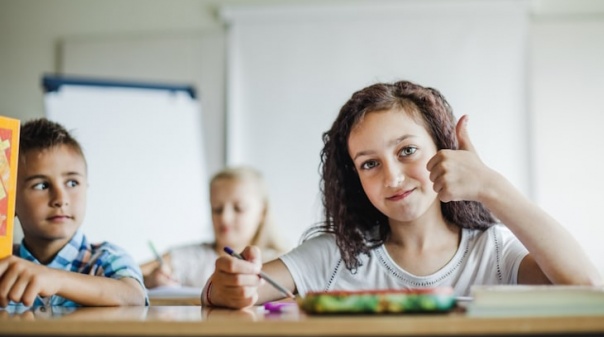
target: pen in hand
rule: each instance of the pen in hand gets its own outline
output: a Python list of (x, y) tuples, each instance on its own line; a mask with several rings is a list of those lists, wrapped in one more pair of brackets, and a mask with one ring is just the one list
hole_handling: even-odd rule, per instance
[(167, 278), (170, 282), (175, 283), (179, 283), (177, 279), (175, 278), (163, 268), (165, 264), (163, 257), (160, 255), (152, 241), (148, 240), (148, 244), (155, 258), (158, 263), (158, 269), (160, 274)]
[(156, 249), (152, 241), (148, 241), (148, 244), (155, 258), (159, 264), (160, 268), (161, 267), (165, 264), (164, 263), (163, 259)]
[[(286, 297), (295, 298), (295, 297), (292, 292), (282, 286), (275, 281), (266, 274), (260, 270), (259, 275), (260, 277), (265, 280), (275, 288), (285, 295)], [(245, 260), (242, 256), (234, 251), (230, 248), (228, 247), (224, 247), (224, 251), (228, 254), (232, 256), (241, 260)]]

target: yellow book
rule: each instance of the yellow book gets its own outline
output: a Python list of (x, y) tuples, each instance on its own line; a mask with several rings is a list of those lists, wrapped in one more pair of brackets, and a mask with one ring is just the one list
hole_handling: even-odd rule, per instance
[(13, 230), (15, 214), (15, 206), (18, 158), (20, 127), (20, 121), (16, 119), (0, 116), (0, 216), (0, 259), (12, 254), (13, 242)]

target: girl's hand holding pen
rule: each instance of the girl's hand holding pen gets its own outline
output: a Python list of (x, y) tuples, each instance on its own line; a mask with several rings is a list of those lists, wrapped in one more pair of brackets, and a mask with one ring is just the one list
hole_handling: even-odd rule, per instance
[(262, 267), (261, 253), (258, 247), (251, 246), (244, 249), (241, 255), (245, 260), (241, 260), (230, 256), (222, 256), (217, 259), (215, 263), (215, 271), (211, 278), (204, 294), (204, 302), (214, 306), (221, 306), (238, 309), (254, 306), (258, 299), (258, 287), (266, 281), (259, 277)]
[[(272, 286), (279, 291), (286, 297), (288, 297), (294, 299), (295, 297), (292, 292), (285, 288), (274, 280), (272, 278), (262, 271), (259, 272), (259, 277), (266, 281)], [(230, 255), (237, 258), (241, 260), (245, 260), (242, 256), (234, 251), (229, 247), (224, 247), (224, 251)]]

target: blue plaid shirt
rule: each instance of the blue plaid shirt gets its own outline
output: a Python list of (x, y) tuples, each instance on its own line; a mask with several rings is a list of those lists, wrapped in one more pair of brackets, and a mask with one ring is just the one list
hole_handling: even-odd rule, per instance
[[(142, 274), (140, 269), (131, 256), (124, 250), (117, 246), (107, 242), (96, 244), (90, 244), (80, 228), (68, 243), (61, 249), (53, 260), (45, 266), (52, 268), (64, 270), (83, 274), (120, 279), (126, 277), (130, 277), (138, 281), (144, 289)], [(42, 299), (39, 295), (35, 301), (34, 306), (50, 305), (51, 306), (66, 306), (71, 307), (80, 305), (72, 301), (57, 295)], [(38, 264), (41, 264), (29, 251), (24, 244), (16, 245), (14, 251), (14, 255)], [(147, 306), (149, 302), (147, 297), (145, 300)]]

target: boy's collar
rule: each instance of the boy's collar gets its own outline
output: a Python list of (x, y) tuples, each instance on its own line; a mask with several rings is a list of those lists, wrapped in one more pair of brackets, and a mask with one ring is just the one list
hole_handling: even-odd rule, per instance
[[(78, 256), (79, 252), (84, 240), (85, 240), (83, 232), (80, 227), (74, 234), (70, 240), (53, 258), (46, 266), (54, 268), (61, 268), (72, 261), (76, 260)], [(26, 246), (24, 239), (23, 239), (19, 248), (19, 256), (23, 258), (36, 263), (41, 264), (36, 257), (34, 257)]]

